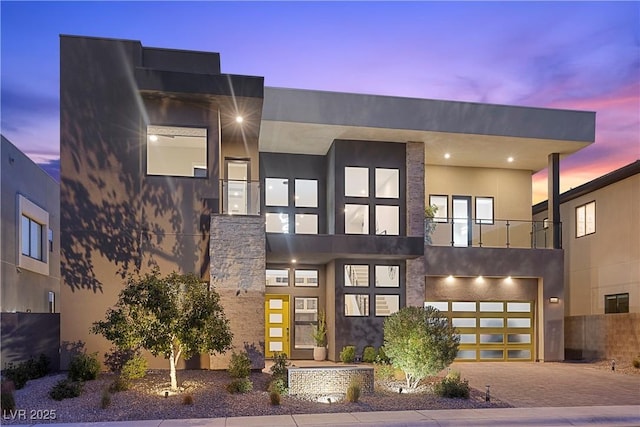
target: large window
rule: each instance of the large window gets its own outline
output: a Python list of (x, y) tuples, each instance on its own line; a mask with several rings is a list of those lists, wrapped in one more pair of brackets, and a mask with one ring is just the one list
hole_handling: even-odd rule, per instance
[(595, 209), (595, 201), (576, 207), (576, 237), (580, 237), (591, 234), (595, 233), (596, 229), (595, 218), (596, 213)]
[(349, 287), (369, 287), (369, 266), (366, 264), (359, 265), (357, 264), (348, 264), (344, 266), (344, 286)]
[(147, 129), (147, 175), (198, 177), (207, 177), (207, 129), (201, 128), (149, 125)]
[(493, 197), (475, 197), (476, 207), (476, 224), (494, 224), (494, 201)]
[(21, 229), (21, 250), (22, 254), (41, 261), (43, 260), (43, 225), (24, 215), (22, 215), (21, 220), (22, 224)]
[(376, 198), (399, 198), (399, 169), (392, 169), (376, 168), (375, 172), (376, 188)]
[(295, 207), (310, 207), (314, 208), (318, 207), (318, 185), (317, 180), (301, 179), (295, 179)]
[[(318, 181), (314, 179), (274, 178), (265, 178), (265, 206), (266, 232), (275, 233), (319, 234), (319, 216)], [(291, 198), (289, 186), (294, 185), (294, 192)]]
[(375, 287), (399, 287), (399, 280), (400, 270), (399, 266), (395, 265), (375, 265)]
[(345, 308), (344, 312), (345, 316), (349, 316), (362, 317), (369, 316), (369, 295), (365, 294), (344, 294), (345, 302)]
[(430, 195), (429, 202), (429, 206), (435, 206), (437, 210), (436, 211), (434, 217), (435, 222), (448, 222), (448, 195)]
[(266, 232), (273, 233), (289, 233), (289, 218), (287, 213), (265, 213), (266, 225)]
[(295, 214), (295, 234), (318, 234), (318, 216), (314, 214)]
[(295, 305), (294, 320), (295, 324), (294, 345), (295, 349), (309, 349), (313, 348), (315, 344), (313, 338), (313, 327), (317, 324), (318, 302), (318, 298), (314, 297), (296, 297), (294, 300)]
[(376, 234), (381, 235), (399, 235), (399, 206), (392, 206), (376, 205)]
[(288, 269), (266, 269), (266, 286), (276, 286), (283, 287), (289, 286), (289, 273)]
[(288, 206), (288, 190), (289, 192), (288, 183), (288, 179), (278, 178), (266, 178), (265, 181), (266, 188), (265, 191), (265, 206)]
[(295, 287), (318, 287), (318, 270), (314, 270), (296, 269), (294, 273), (295, 277)]
[(621, 293), (619, 294), (605, 295), (605, 314), (616, 313), (629, 313), (629, 293)]
[(368, 168), (358, 167), (345, 167), (345, 196), (350, 197), (369, 197), (369, 172)]
[(375, 316), (389, 316), (393, 314), (399, 310), (400, 299), (399, 295), (375, 295)]
[(369, 234), (369, 206), (367, 205), (345, 204), (345, 234)]

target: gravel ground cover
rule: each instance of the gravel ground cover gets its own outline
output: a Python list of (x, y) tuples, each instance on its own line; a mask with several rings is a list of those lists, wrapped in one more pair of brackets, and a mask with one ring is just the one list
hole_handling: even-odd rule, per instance
[[(392, 391), (405, 386), (402, 381), (377, 382), (375, 394), (362, 396), (357, 404), (343, 401), (330, 403), (318, 403), (319, 396), (283, 396), (279, 406), (271, 406), (267, 387), (272, 375), (260, 372), (253, 372), (250, 378), (253, 383), (253, 391), (245, 394), (231, 394), (224, 388), (231, 380), (226, 371), (189, 370), (177, 372), (182, 389), (179, 393), (165, 397), (169, 384), (167, 371), (152, 371), (143, 379), (134, 381), (130, 390), (111, 394), (111, 404), (105, 409), (100, 408), (103, 392), (117, 377), (113, 374), (101, 374), (97, 380), (86, 382), (80, 397), (58, 401), (51, 399), (48, 394), (51, 389), (65, 374), (52, 375), (36, 380), (29, 381), (23, 389), (14, 392), (17, 409), (26, 410), (24, 418), (5, 416), (1, 424), (13, 424), (59, 422), (63, 423), (155, 419), (212, 418), (221, 417), (341, 412), (435, 409), (506, 407), (511, 405), (493, 399), (490, 403), (485, 401), (484, 392), (472, 389), (470, 400), (440, 398), (430, 393), (429, 380), (425, 381), (417, 392), (411, 393)], [(184, 395), (192, 395), (193, 405), (183, 405)], [(55, 414), (55, 420), (41, 419), (47, 414)]]

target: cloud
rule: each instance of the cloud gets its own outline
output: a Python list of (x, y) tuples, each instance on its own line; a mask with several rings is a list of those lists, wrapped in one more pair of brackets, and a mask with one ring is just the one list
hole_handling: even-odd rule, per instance
[(54, 179), (59, 182), (60, 180), (60, 157), (46, 162), (37, 162), (38, 165)]

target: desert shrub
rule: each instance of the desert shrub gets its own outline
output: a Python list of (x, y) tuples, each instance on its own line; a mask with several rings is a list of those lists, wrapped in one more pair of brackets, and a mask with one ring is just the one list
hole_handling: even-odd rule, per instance
[(82, 389), (82, 383), (73, 381), (69, 379), (62, 379), (56, 383), (49, 393), (49, 395), (53, 400), (59, 401), (68, 398), (72, 398), (80, 396)]
[(345, 346), (340, 353), (340, 360), (344, 363), (353, 363), (355, 359), (355, 346)]
[(467, 380), (461, 381), (459, 373), (456, 375), (449, 375), (442, 380), (441, 382), (434, 385), (434, 393), (440, 397), (453, 398), (461, 398), (468, 399), (470, 394), (470, 388)]
[(282, 395), (284, 395), (288, 394), (288, 386), (286, 378), (279, 377), (281, 378), (273, 378), (270, 382), (268, 386), (268, 391), (270, 392), (275, 391)]
[(347, 390), (346, 397), (347, 401), (353, 403), (357, 403), (359, 399), (361, 392), (361, 386), (360, 382), (356, 381), (352, 381), (349, 386)]
[(374, 374), (377, 380), (391, 380), (394, 376), (395, 370), (393, 366), (389, 364), (381, 363), (376, 363), (374, 366)]
[(274, 353), (273, 360), (273, 364), (270, 369), (270, 371), (273, 377), (287, 377), (287, 370), (288, 362), (286, 353)]
[(128, 380), (127, 379), (120, 376), (119, 376), (110, 384), (108, 389), (110, 393), (115, 393), (128, 390), (130, 388), (130, 384)]
[(634, 368), (640, 369), (640, 356), (639, 354), (632, 362), (632, 364)]
[(193, 397), (191, 394), (187, 394), (183, 396), (182, 403), (184, 405), (193, 405), (194, 401)]
[(385, 352), (389, 357), (394, 367), (401, 369), (405, 374), (407, 388), (416, 388), (421, 380), (427, 376), (434, 375), (452, 363), (457, 354), (460, 337), (456, 330), (438, 310), (430, 306), (425, 308), (419, 307), (404, 307), (384, 320), (384, 336)]
[(386, 354), (384, 346), (380, 346), (378, 349), (375, 362), (377, 363), (384, 364), (390, 364), (390, 360), (388, 356)]
[(101, 400), (101, 409), (105, 409), (110, 406), (111, 402), (111, 394), (108, 389), (104, 389), (102, 393)]
[(5, 390), (3, 389), (0, 393), (0, 406), (3, 416), (5, 416), (11, 411), (15, 411), (15, 402), (13, 392), (10, 390)]
[(121, 371), (120, 376), (127, 380), (139, 379), (145, 377), (148, 366), (148, 362), (141, 354), (137, 353), (131, 356), (123, 365)]
[(270, 392), (270, 401), (271, 405), (276, 406), (280, 405), (281, 401), (281, 394), (274, 390)]
[(250, 374), (251, 370), (251, 361), (248, 356), (246, 352), (242, 351), (243, 352), (232, 354), (230, 363), (228, 368), (228, 372), (231, 377), (239, 379), (248, 378)]
[(73, 357), (69, 366), (68, 378), (73, 381), (87, 381), (96, 379), (100, 371), (100, 363), (97, 358), (97, 353), (90, 354), (82, 353)]
[(253, 383), (247, 378), (237, 378), (227, 385), (226, 388), (228, 392), (233, 394), (238, 393), (244, 393), (249, 392), (253, 390)]
[(363, 354), (362, 361), (366, 363), (371, 363), (375, 362), (376, 358), (376, 352), (374, 347), (372, 346), (366, 346), (363, 351)]
[(110, 372), (116, 373), (120, 373), (125, 363), (138, 353), (135, 349), (123, 349), (115, 347), (112, 347), (109, 352), (104, 354), (104, 365), (108, 368)]
[(15, 388), (18, 389), (22, 389), (28, 380), (40, 378), (46, 376), (50, 371), (49, 367), (50, 363), (48, 357), (43, 354), (41, 354), (38, 359), (31, 358), (24, 362), (9, 367), (4, 370), (3, 375), (7, 379), (13, 381)]

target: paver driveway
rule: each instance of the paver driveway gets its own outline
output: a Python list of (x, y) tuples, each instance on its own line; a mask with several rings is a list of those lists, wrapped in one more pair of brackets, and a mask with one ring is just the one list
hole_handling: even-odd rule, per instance
[(469, 363), (453, 363), (452, 368), (461, 372), (461, 377), (468, 379), (471, 386), (479, 390), (486, 390), (486, 384), (490, 385), (491, 396), (495, 397), (516, 407), (543, 407), (609, 405), (640, 405), (640, 375), (631, 375), (600, 369), (588, 364), (554, 363), (517, 363), (513, 362)]

